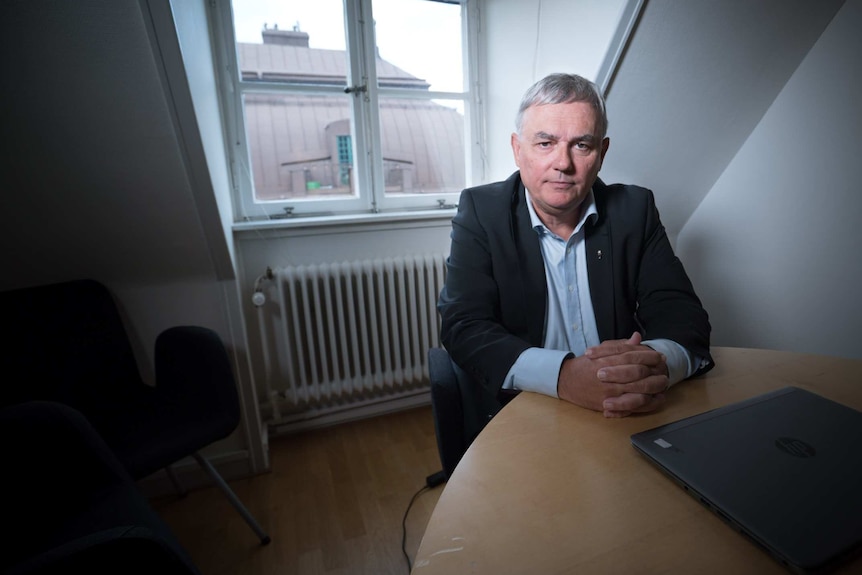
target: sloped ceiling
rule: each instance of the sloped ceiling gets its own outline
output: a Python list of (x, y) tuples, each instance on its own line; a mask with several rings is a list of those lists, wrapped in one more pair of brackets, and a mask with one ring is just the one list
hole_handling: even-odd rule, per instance
[(72, 3), (59, 0), (0, 2), (0, 120), (5, 148), (0, 158), (0, 182), (3, 222), (0, 226), (0, 267), (3, 271), (0, 289), (87, 277), (109, 282), (160, 283), (216, 275), (172, 117), (171, 104), (166, 98), (162, 74), (154, 53), (141, 3), (136, 0), (86, 0)]
[(672, 239), (677, 235), (774, 100), (845, 0), (756, 0), (733, 0), (686, 2), (675, 0), (647, 0), (623, 58), (611, 83), (607, 97), (611, 145), (600, 176), (607, 182), (636, 183), (654, 190), (663, 221)]

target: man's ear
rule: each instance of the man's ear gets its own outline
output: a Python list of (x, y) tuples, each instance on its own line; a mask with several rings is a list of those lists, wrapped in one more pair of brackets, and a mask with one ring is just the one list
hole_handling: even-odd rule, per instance
[(519, 160), (520, 152), (520, 141), (517, 134), (513, 132), (511, 135), (510, 141), (513, 153), (515, 165), (520, 168)]
[(601, 143), (601, 160), (603, 164), (604, 159), (609, 147), (610, 140), (608, 137), (604, 137)]

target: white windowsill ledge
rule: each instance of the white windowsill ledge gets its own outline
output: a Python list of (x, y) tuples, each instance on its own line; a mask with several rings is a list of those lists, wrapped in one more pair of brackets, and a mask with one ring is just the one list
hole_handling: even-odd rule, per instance
[(457, 211), (455, 207), (427, 210), (412, 210), (374, 213), (314, 216), (305, 217), (300, 215), (276, 219), (235, 222), (232, 227), (234, 233), (257, 232), (269, 230), (315, 228), (376, 225), (383, 224), (402, 224), (414, 222), (427, 222), (450, 221)]

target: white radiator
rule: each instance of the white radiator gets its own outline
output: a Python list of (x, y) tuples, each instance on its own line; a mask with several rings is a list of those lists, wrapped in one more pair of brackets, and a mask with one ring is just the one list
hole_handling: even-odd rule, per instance
[(437, 297), (443, 285), (445, 272), (445, 255), (435, 254), (393, 258), (275, 268), (267, 271), (270, 281), (267, 302), (257, 301), (266, 374), (264, 407), (268, 407), (268, 422), (276, 425), (325, 416), (351, 409), (363, 408), (423, 394), (428, 395), (427, 350), (439, 345), (439, 320), (436, 308)]

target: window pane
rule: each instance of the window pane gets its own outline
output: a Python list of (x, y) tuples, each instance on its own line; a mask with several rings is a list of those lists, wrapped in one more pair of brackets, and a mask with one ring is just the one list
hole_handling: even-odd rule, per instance
[(331, 96), (308, 94), (284, 95), (261, 93), (245, 93), (244, 98), (245, 123), (256, 201), (269, 201), (291, 199), (345, 198), (354, 194), (355, 190), (351, 125), (351, 97), (343, 95)]
[(425, 90), (459, 92), (463, 91), (461, 5), (428, 0), (373, 0), (376, 39), (379, 56), (377, 63), (378, 86), (384, 87), (392, 85), (400, 87), (415, 87)]
[(262, 81), (284, 83), (304, 83), (345, 86), (348, 66), (344, 28), (342, 0), (317, 0), (310, 2), (303, 0), (240, 0), (233, 3), (236, 40), (241, 77), (245, 81)]
[[(352, 116), (351, 99), (339, 91), (338, 95), (322, 95), (305, 91), (291, 94), (279, 93), (246, 92), (243, 97), (246, 134), (250, 159), (255, 201), (281, 201), (285, 200), (352, 197), (355, 191), (351, 122)], [(238, 0), (233, 2), (234, 24), (240, 73), (242, 81), (346, 87), (348, 64), (344, 27), (343, 0)]]
[(316, 49), (345, 51), (344, 13), (342, 0), (236, 0), (232, 3), (236, 43), (291, 45)]
[(386, 194), (429, 194), (445, 192), (459, 192), (465, 184), (464, 114), (459, 110), (464, 107), (461, 101), (390, 98), (380, 98), (381, 145)]

